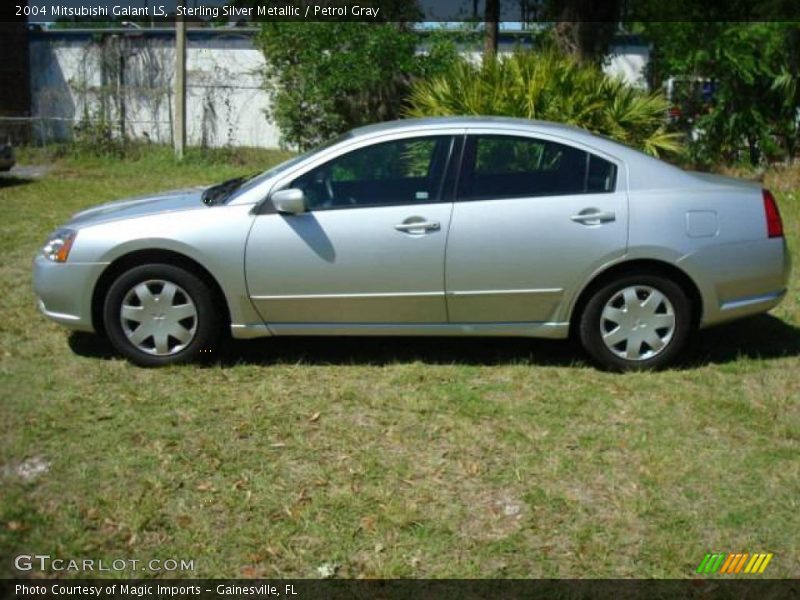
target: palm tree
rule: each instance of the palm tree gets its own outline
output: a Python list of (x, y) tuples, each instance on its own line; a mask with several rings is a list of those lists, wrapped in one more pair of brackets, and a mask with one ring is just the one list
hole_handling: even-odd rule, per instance
[(409, 116), (498, 115), (555, 121), (582, 127), (595, 133), (607, 136), (656, 156), (680, 151), (679, 136), (666, 130), (667, 100), (659, 91), (651, 93), (629, 86), (621, 80), (604, 74), (595, 64), (578, 62), (574, 57), (564, 56), (553, 50), (540, 52), (519, 51), (510, 56), (478, 65), (465, 60), (458, 61), (445, 75), (415, 82), (412, 86), (405, 114)]

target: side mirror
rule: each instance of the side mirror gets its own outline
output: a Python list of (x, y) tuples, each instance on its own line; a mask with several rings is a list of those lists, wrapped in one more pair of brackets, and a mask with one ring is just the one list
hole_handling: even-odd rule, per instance
[(304, 192), (300, 189), (294, 188), (290, 188), (275, 192), (271, 196), (271, 201), (275, 209), (282, 214), (299, 214), (306, 211), (306, 202)]

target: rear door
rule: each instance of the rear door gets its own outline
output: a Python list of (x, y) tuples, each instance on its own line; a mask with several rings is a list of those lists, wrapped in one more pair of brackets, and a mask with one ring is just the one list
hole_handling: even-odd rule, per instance
[(554, 319), (560, 304), (600, 265), (625, 253), (627, 241), (627, 195), (618, 183), (619, 162), (556, 139), (473, 131), (467, 138), (449, 236), (446, 259), (446, 285), (449, 320), (456, 323), (480, 322), (487, 323), (548, 322)]

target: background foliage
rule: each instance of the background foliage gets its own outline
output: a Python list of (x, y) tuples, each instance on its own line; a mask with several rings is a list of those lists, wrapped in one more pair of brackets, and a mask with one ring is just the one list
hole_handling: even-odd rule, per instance
[[(530, 35), (535, 51), (497, 58), (485, 49), (482, 60), (469, 62), (455, 51), (478, 51), (477, 38), (464, 45), (452, 32), (426, 45), (428, 52), (417, 54), (422, 38), (408, 26), (391, 23), (264, 23), (260, 42), (267, 61), (267, 84), (274, 102), (270, 115), (284, 131), (284, 142), (304, 149), (355, 126), (405, 116), (474, 114), (515, 116), (565, 122), (603, 134), (656, 155), (673, 154), (685, 143), (684, 159), (699, 167), (746, 162), (756, 166), (795, 159), (800, 128), (800, 87), (797, 83), (800, 58), (800, 24), (793, 22), (656, 21), (648, 12), (662, 9), (648, 0), (638, 0), (625, 16), (617, 2), (610, 9), (619, 19), (619, 31), (635, 32), (652, 47), (648, 76), (652, 93), (645, 93), (604, 75), (600, 67), (614, 36), (605, 28), (569, 27), (563, 19), (544, 25)], [(583, 5), (567, 2), (563, 13), (582, 15)], [(662, 86), (671, 78), (678, 82), (668, 102)], [(573, 24), (592, 20), (575, 18)], [(488, 20), (483, 31), (490, 36)], [(672, 106), (673, 119), (666, 118)], [(613, 13), (604, 20), (614, 22)]]
[(433, 36), (427, 52), (418, 54), (417, 48), (420, 38), (405, 25), (394, 23), (363, 23), (349, 22), (299, 23), (263, 22), (259, 42), (267, 61), (266, 86), (274, 101), (269, 115), (280, 126), (284, 142), (302, 149), (311, 147), (355, 126), (398, 118), (404, 97), (412, 80), (435, 75), (456, 59), (455, 43)]
[(582, 127), (599, 134), (605, 135), (654, 155), (675, 152), (679, 149), (678, 135), (666, 131), (667, 100), (660, 92), (648, 93), (627, 85), (621, 80), (607, 76), (594, 63), (581, 63), (575, 58), (550, 49), (542, 52), (519, 51), (510, 56), (479, 64), (464, 60), (459, 61), (443, 74), (414, 82), (405, 114), (409, 116), (498, 115), (555, 121)]
[[(655, 49), (649, 66), (654, 84), (676, 76), (682, 84), (683, 90), (676, 100), (683, 113), (679, 124), (694, 138), (689, 147), (691, 157), (699, 164), (746, 161), (754, 165), (794, 158), (797, 149), (800, 102), (797, 83), (800, 46), (800, 23), (650, 22), (643, 25), (643, 32)], [(706, 99), (698, 98), (697, 88), (704, 80), (713, 91)]]

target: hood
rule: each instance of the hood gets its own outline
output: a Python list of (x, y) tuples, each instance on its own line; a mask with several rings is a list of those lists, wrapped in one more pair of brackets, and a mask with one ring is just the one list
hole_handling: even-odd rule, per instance
[(209, 208), (202, 203), (201, 196), (204, 188), (192, 188), (165, 192), (153, 195), (142, 196), (106, 203), (75, 213), (66, 226), (85, 226), (108, 221), (121, 220), (162, 213), (193, 209), (204, 209)]

